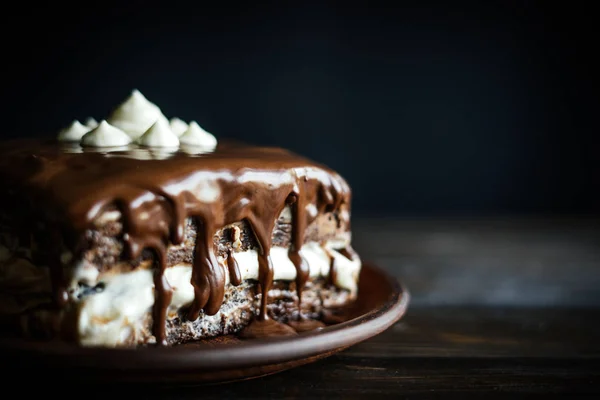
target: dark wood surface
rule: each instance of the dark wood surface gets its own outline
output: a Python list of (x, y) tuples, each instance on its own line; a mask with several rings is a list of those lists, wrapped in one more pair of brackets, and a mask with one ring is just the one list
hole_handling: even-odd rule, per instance
[[(600, 392), (600, 224), (594, 219), (530, 220), (497, 218), (481, 220), (357, 220), (353, 226), (355, 246), (362, 256), (376, 262), (401, 278), (411, 292), (413, 300), (405, 317), (386, 332), (327, 359), (263, 378), (211, 387), (140, 387), (137, 396), (156, 398), (204, 399), (209, 398), (411, 398), (445, 394), (511, 398), (516, 394), (566, 395), (575, 393), (597, 399)], [(131, 388), (116, 386), (85, 390), (85, 398), (123, 397)]]
[(392, 221), (379, 218), (357, 219), (353, 224), (353, 241), (361, 256), (386, 268), (402, 279), (411, 290), (413, 305), (426, 306), (451, 305), (529, 306), (535, 307), (558, 306), (581, 307), (600, 306), (600, 219), (588, 217), (568, 218), (491, 218), (399, 219)]
[[(211, 398), (367, 398), (371, 397), (412, 398), (435, 394), (462, 394), (505, 396), (516, 394), (561, 394), (600, 395), (600, 311), (593, 309), (566, 309), (463, 307), (418, 307), (411, 310), (403, 320), (381, 335), (324, 360), (273, 375), (252, 380), (208, 387), (173, 386), (137, 388), (147, 397), (192, 399)], [(97, 398), (122, 395), (128, 388), (121, 386), (99, 388), (91, 394)]]

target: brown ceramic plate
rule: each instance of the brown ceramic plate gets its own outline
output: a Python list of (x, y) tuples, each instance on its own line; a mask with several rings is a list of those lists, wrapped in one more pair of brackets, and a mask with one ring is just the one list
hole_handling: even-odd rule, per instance
[(271, 339), (240, 340), (234, 337), (223, 337), (190, 345), (167, 348), (115, 349), (81, 348), (65, 344), (7, 339), (0, 341), (3, 364), (12, 366), (13, 372), (34, 374), (38, 371), (53, 371), (55, 376), (63, 376), (80, 381), (146, 381), (170, 383), (217, 383), (252, 378), (274, 373), (322, 359), (380, 333), (400, 319), (406, 310), (409, 300), (409, 294), (397, 280), (376, 266), (366, 263), (361, 270), (357, 303), (348, 311), (350, 320), (315, 331), (305, 332), (296, 336)]

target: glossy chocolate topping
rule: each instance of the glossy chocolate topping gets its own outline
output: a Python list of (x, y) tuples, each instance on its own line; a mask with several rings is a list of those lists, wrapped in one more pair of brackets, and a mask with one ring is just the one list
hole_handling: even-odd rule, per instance
[[(223, 301), (226, 274), (215, 254), (212, 237), (219, 228), (245, 219), (250, 225), (259, 245), (259, 282), (262, 294), (261, 310), (257, 321), (265, 321), (267, 297), (273, 278), (273, 267), (270, 256), (272, 234), (276, 220), (287, 204), (292, 209), (292, 239), (288, 254), (297, 271), (296, 286), (299, 296), (309, 274), (308, 265), (299, 252), (304, 240), (305, 229), (318, 215), (336, 210), (349, 227), (350, 189), (342, 177), (326, 167), (279, 148), (254, 147), (233, 143), (220, 143), (213, 153), (190, 154), (181, 149), (172, 153), (153, 154), (151, 150), (132, 146), (122, 149), (89, 149), (41, 140), (20, 140), (3, 143), (0, 152), (0, 184), (8, 189), (8, 202), (22, 218), (28, 218), (33, 222), (42, 221), (62, 234), (70, 248), (81, 251), (83, 234), (108, 207), (117, 207), (122, 214), (127, 257), (134, 259), (145, 249), (151, 249), (155, 255), (155, 303), (153, 313), (153, 331), (158, 343), (165, 343), (165, 320), (172, 293), (164, 274), (167, 245), (182, 243), (186, 218), (194, 218), (198, 225), (192, 276), (195, 298), (187, 314), (191, 320), (197, 319), (201, 311), (211, 315), (217, 313)], [(56, 299), (59, 304), (66, 300), (58, 252), (54, 262), (50, 262)], [(232, 285), (240, 284), (240, 276), (234, 254), (229, 253), (226, 263)]]

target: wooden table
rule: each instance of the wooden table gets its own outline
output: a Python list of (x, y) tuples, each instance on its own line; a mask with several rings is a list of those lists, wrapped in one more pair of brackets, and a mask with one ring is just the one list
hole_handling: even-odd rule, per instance
[[(470, 220), (356, 220), (353, 226), (355, 246), (362, 256), (387, 268), (399, 277), (411, 290), (412, 302), (406, 316), (388, 331), (328, 359), (264, 378), (212, 387), (170, 387), (143, 389), (138, 397), (195, 399), (216, 398), (371, 398), (376, 397), (401, 398), (444, 393), (504, 396), (515, 393), (530, 394), (574, 393), (600, 396), (600, 223), (595, 219), (532, 220), (495, 218)], [(123, 394), (123, 388), (99, 388), (86, 392), (85, 398)]]
[[(568, 394), (600, 395), (600, 310), (578, 308), (553, 309), (500, 307), (418, 307), (411, 309), (403, 320), (381, 335), (324, 360), (263, 378), (217, 386), (193, 387), (156, 387), (136, 388), (137, 396), (168, 399), (291, 398), (311, 399), (318, 398), (411, 398), (434, 394), (485, 395), (504, 396), (511, 394)], [(123, 386), (95, 388), (85, 397), (102, 398), (122, 395), (132, 389)]]
[(404, 320), (379, 336), (320, 362), (259, 379), (201, 389), (202, 396), (189, 388), (161, 388), (162, 394), (188, 399), (210, 396), (225, 398), (254, 398), (258, 397), (287, 398), (361, 398), (381, 395), (392, 399), (408, 395), (442, 393), (484, 393), (497, 394), (520, 393), (559, 393), (600, 394), (600, 347), (597, 341), (600, 336), (600, 312), (596, 310), (543, 310), (533, 309), (448, 307), (439, 309), (425, 308), (413, 309)]

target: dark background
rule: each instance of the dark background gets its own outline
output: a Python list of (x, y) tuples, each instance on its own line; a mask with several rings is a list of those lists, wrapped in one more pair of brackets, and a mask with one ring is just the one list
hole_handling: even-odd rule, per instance
[[(54, 1), (42, 6), (29, 2), (7, 2), (0, 15), (2, 114), (1, 137), (53, 135), (73, 119), (103, 118), (136, 87), (168, 115), (196, 121), (219, 138), (234, 138), (261, 144), (284, 146), (325, 163), (344, 174), (354, 190), (352, 241), (362, 258), (393, 273), (412, 294), (407, 316), (384, 334), (319, 363), (247, 383), (215, 387), (218, 398), (259, 396), (354, 397), (388, 394), (390, 398), (430, 393), (478, 393), (598, 391), (600, 266), (599, 109), (598, 17), (593, 2), (510, 1), (431, 1), (366, 2), (284, 1), (251, 5), (238, 2), (164, 2), (108, 0), (65, 7)], [(211, 390), (177, 390), (175, 397), (210, 397)], [(107, 395), (95, 389), (85, 396)]]
[(553, 6), (548, 1), (451, 2), (413, 1), (399, 5), (316, 2), (287, 2), (288, 6), (225, 3), (221, 6), (134, 1), (123, 4), (110, 0), (98, 5), (73, 6), (20, 4), (16, 14), (3, 13), (2, 137), (53, 135), (73, 119), (103, 118), (136, 87), (168, 115), (196, 121), (219, 138), (236, 138), (250, 142), (287, 147), (337, 169), (354, 187), (354, 215), (499, 215), (598, 214), (600, 210), (597, 155), (598, 111), (596, 16), (588, 7), (571, 2)]

